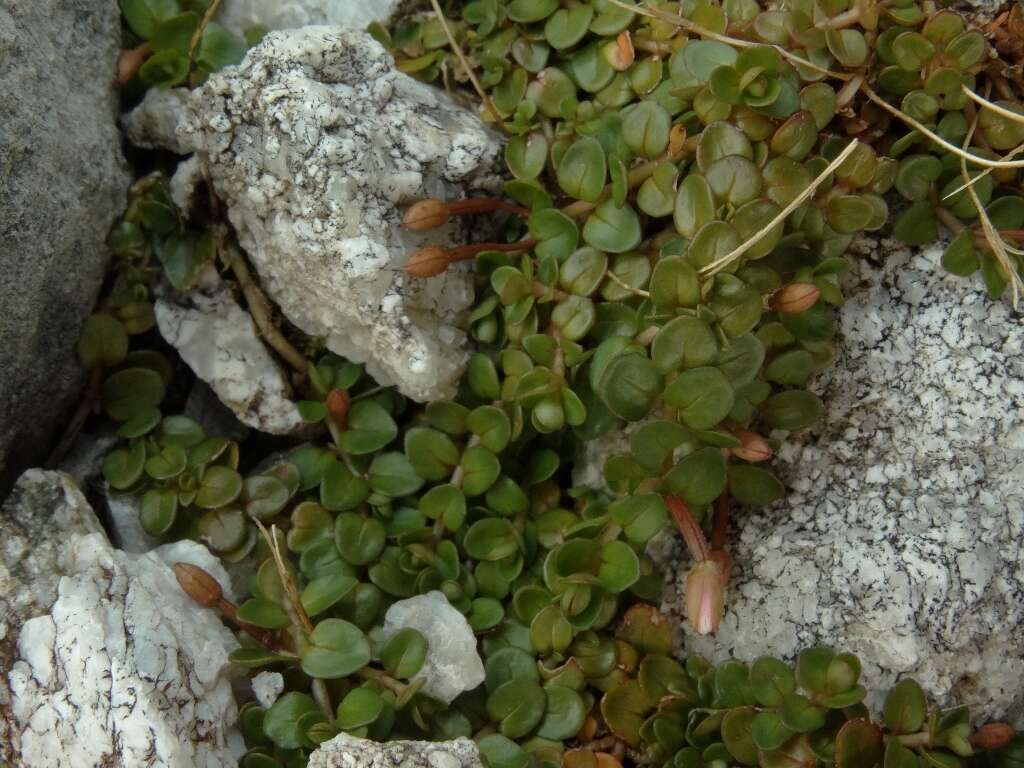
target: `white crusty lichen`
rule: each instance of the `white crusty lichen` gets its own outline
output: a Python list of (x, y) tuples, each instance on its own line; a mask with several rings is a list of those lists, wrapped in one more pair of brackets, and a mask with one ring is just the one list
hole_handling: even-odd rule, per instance
[(221, 5), (216, 20), (237, 34), (244, 35), (247, 30), (257, 27), (273, 30), (288, 29), (320, 24), (341, 25), (362, 29), (372, 22), (387, 22), (401, 4), (400, 0), (232, 0)]
[(477, 746), (471, 739), (463, 738), (446, 741), (394, 741), (382, 743), (356, 737), (343, 733), (325, 742), (309, 757), (308, 768), (483, 768)]
[[(1024, 717), (1024, 632), (1024, 381), (1024, 319), (1006, 304), (986, 296), (980, 283), (946, 276), (939, 264), (941, 247), (913, 255), (893, 244), (864, 239), (850, 279), (848, 299), (839, 316), (838, 359), (814, 384), (828, 411), (812, 434), (787, 437), (773, 466), (788, 486), (786, 499), (769, 510), (737, 510), (729, 547), (735, 564), (725, 615), (715, 637), (678, 636), (679, 644), (719, 661), (733, 657), (748, 661), (763, 654), (792, 657), (801, 649), (821, 642), (860, 655), (872, 706), (900, 676), (912, 675), (943, 704), (969, 704), (976, 719)], [(664, 608), (685, 628), (681, 580), (671, 583)], [(688, 558), (678, 558), (677, 574), (688, 568)]]
[(410, 279), (402, 269), (411, 252), (428, 242), (448, 245), (467, 242), (465, 222), (456, 221), (431, 233), (410, 233), (400, 225), (404, 206), (423, 197), (458, 198), (471, 189), (494, 187), (502, 143), (473, 113), (456, 105), (442, 92), (395, 70), (389, 53), (367, 33), (342, 27), (308, 27), (269, 34), (239, 65), (216, 74), (193, 93), (178, 133), (185, 145), (199, 152), (265, 291), (294, 325), (346, 358), (362, 363), (381, 384), (396, 385), (403, 394), (420, 401), (453, 396), (467, 356), (465, 335), (459, 326), (473, 298), (470, 272), (464, 264), (432, 279)]
[(301, 429), (304, 423), (292, 398), (292, 390), (284, 372), (261, 339), (251, 316), (237, 302), (228, 283), (221, 280), (214, 269), (208, 267), (196, 288), (185, 295), (165, 291), (156, 301), (155, 312), (158, 327), (165, 340), (174, 347), (199, 378), (208, 384), (222, 402), (233, 411), (241, 422), (261, 431), (274, 434), (289, 434)]
[[(92, 511), (64, 474), (34, 470), (22, 477), (0, 515), (0, 530), (27, 539), (34, 551), (52, 553), (53, 572), (34, 579), (30, 561), (8, 550), (0, 554), (0, 602), (21, 594), (34, 595), (30, 611), (22, 600), (18, 626), (8, 627), (6, 637), (0, 639), (0, 705), (0, 764), (28, 768), (76, 768), (93, 765), (174, 768), (235, 766), (244, 746), (235, 727), (237, 712), (229, 678), (233, 670), (227, 656), (238, 644), (214, 611), (198, 608), (179, 588), (169, 562), (188, 561), (207, 569), (230, 590), (221, 565), (202, 545), (182, 541), (141, 556), (114, 550), (102, 532), (94, 530)], [(61, 521), (35, 530), (18, 522), (25, 510), (40, 520), (85, 521), (70, 526)], [(53, 591), (40, 597), (40, 587)]]

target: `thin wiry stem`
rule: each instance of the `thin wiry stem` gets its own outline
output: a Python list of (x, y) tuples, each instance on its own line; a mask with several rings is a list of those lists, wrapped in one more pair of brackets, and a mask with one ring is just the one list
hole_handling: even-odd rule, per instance
[(767, 235), (779, 224), (808, 199), (827, 178), (834, 171), (845, 161), (860, 142), (854, 138), (850, 143), (808, 186), (762, 229), (727, 254), (701, 269), (699, 274), (709, 277), (717, 273), (739, 257)]
[[(992, 250), (994, 257), (1005, 272), (1011, 286), (1012, 298), (1012, 305), (1015, 311), (1018, 307), (1020, 289), (1024, 286), (1006, 250), (1006, 246), (999, 233), (995, 230), (974, 186), (969, 184), (966, 188), (979, 217), (985, 238)], [(964, 141), (964, 145), (968, 146), (977, 126), (979, 116), (975, 115)], [(960, 162), (961, 174), (964, 179), (969, 181), (970, 177), (966, 161), (962, 156)]]
[(188, 52), (189, 70), (195, 60), (195, 54), (205, 30), (220, 6), (222, 0), (213, 0), (204, 14), (190, 41)]
[[(658, 9), (642, 6), (637, 6), (617, 0), (608, 0), (611, 4), (644, 16), (657, 19), (684, 29), (695, 34), (739, 47), (747, 47), (760, 46), (765, 44), (736, 38), (718, 33), (701, 26), (685, 18)], [(853, 75), (828, 70), (777, 45), (769, 45), (785, 58), (793, 62), (810, 68), (828, 76), (843, 80), (849, 80)]]
[(466, 72), (474, 88), (500, 129), (507, 133), (504, 121), (493, 102), (480, 83), (466, 57), (462, 48), (456, 39), (440, 6), (438, 0), (430, 0), (435, 14), (441, 25), (450, 45)]
[(990, 101), (983, 97), (978, 95), (962, 84), (961, 89), (964, 94), (981, 106), (1009, 119), (1014, 122), (1020, 123), (1024, 123), (1024, 114), (1017, 113), (1003, 107)]
[(944, 149), (967, 161), (983, 167), (995, 169), (1014, 168), (1024, 168), (1024, 160), (1012, 161), (1006, 158), (991, 160), (968, 152), (964, 149), (953, 144), (937, 134), (918, 121), (882, 99), (866, 82), (862, 87), (863, 92), (874, 102), (909, 126), (926, 136)]

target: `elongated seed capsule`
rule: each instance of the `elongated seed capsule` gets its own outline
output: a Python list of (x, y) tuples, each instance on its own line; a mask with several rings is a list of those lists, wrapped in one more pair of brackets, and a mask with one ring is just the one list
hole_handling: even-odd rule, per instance
[(200, 567), (188, 563), (178, 562), (173, 565), (174, 573), (179, 584), (190, 598), (204, 607), (216, 607), (222, 599), (223, 595), (221, 587), (214, 577)]
[(439, 228), (447, 222), (450, 214), (449, 206), (446, 202), (436, 199), (424, 199), (415, 203), (408, 208), (403, 218), (403, 223), (406, 228), (412, 231), (425, 231)]
[(788, 284), (777, 291), (771, 299), (771, 307), (782, 314), (789, 315), (800, 314), (814, 305), (820, 297), (820, 290), (812, 283), (797, 282)]
[(715, 560), (710, 559), (694, 564), (686, 578), (686, 598), (689, 622), (694, 631), (701, 635), (712, 634), (718, 630), (724, 609), (726, 577), (721, 564)]
[(982, 750), (989, 750), (1002, 748), (1011, 742), (1016, 735), (1015, 729), (1008, 724), (1000, 722), (984, 724), (970, 738), (971, 745)]
[(405, 267), (406, 273), (413, 277), (420, 278), (427, 278), (439, 275), (445, 271), (450, 263), (451, 255), (447, 250), (439, 246), (425, 246), (412, 254)]
[(747, 430), (738, 429), (733, 431), (734, 436), (741, 441), (741, 445), (731, 449), (731, 453), (738, 458), (751, 463), (756, 463), (768, 460), (773, 456), (773, 449), (766, 439), (758, 433)]

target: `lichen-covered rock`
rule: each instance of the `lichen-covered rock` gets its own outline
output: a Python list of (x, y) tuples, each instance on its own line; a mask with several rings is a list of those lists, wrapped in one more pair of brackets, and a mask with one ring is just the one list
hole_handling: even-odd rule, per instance
[(291, 388), (284, 372), (260, 338), (253, 319), (236, 301), (227, 283), (221, 280), (213, 269), (208, 269), (196, 289), (185, 295), (168, 292), (158, 298), (155, 305), (156, 324), (166, 341), (174, 347), (198, 377), (210, 386), (224, 404), (228, 406), (244, 424), (271, 434), (290, 434), (302, 428), (304, 423), (292, 398)]
[(424, 594), (397, 601), (386, 611), (383, 632), (385, 641), (404, 627), (418, 630), (427, 641), (427, 652), (423, 666), (413, 679), (424, 679), (423, 693), (448, 704), (464, 691), (472, 690), (484, 681), (485, 671), (477, 650), (476, 637), (466, 618), (448, 602), (443, 593), (435, 590)]
[(272, 30), (297, 28), (309, 25), (342, 25), (362, 29), (373, 21), (386, 22), (396, 11), (401, 4), (400, 0), (233, 0), (222, 4), (216, 20), (238, 34), (244, 35), (246, 31), (254, 27), (262, 27)]
[(161, 149), (180, 154), (186, 154), (187, 150), (182, 147), (176, 133), (177, 127), (184, 115), (184, 105), (189, 92), (186, 88), (163, 89), (159, 88), (150, 88), (140, 103), (121, 119), (121, 125), (127, 139), (135, 146), (148, 149)]
[(476, 744), (465, 738), (439, 742), (421, 741), (395, 741), (380, 743), (343, 733), (320, 745), (310, 757), (307, 768), (481, 768), (482, 764)]
[(226, 576), (213, 555), (195, 542), (180, 542), (138, 557), (112, 549), (84, 498), (64, 474), (34, 470), (22, 477), (0, 514), (0, 614), (5, 623), (0, 643), (0, 763), (15, 768), (77, 768), (84, 766), (194, 768), (234, 767), (244, 747), (234, 725), (238, 713), (230, 686), (228, 652), (238, 645), (213, 611), (198, 608), (179, 588), (169, 563), (187, 560), (211, 571), (227, 588)]
[(179, 134), (183, 142), (206, 158), (215, 189), (227, 203), (229, 217), (268, 294), (291, 322), (312, 336), (324, 338), (330, 350), (365, 365), (381, 384), (395, 384), (408, 397), (424, 401), (453, 395), (466, 358), (465, 335), (457, 326), (473, 298), (468, 268), (455, 268), (429, 280), (408, 278), (402, 268), (410, 253), (425, 242), (458, 243), (468, 239), (464, 222), (455, 222), (440, 230), (417, 234), (405, 231), (400, 222), (403, 206), (426, 195), (450, 199), (493, 182), (502, 143), (473, 114), (455, 105), (445, 94), (396, 71), (386, 50), (366, 33), (342, 27), (310, 27), (270, 34), (238, 65), (215, 75), (192, 94)]
[(66, 424), (66, 415), (78, 399), (83, 376), (74, 351), (81, 323), (93, 309), (110, 257), (105, 238), (123, 206), (130, 177), (123, 158), (116, 123), (118, 96), (114, 83), (121, 30), (119, 4), (92, 0), (33, 0), (29, 2), (5, 2), (0, 7), (0, 221), (0, 407), (0, 499), (23, 470), (42, 461), (51, 447), (51, 435)]
[(268, 709), (276, 702), (284, 690), (285, 686), (283, 675), (278, 672), (261, 671), (251, 679), (251, 685), (254, 697), (261, 707)]
[[(939, 265), (939, 248), (914, 255), (886, 243), (855, 266), (848, 302), (840, 313), (839, 359), (815, 384), (828, 410), (814, 434), (787, 439), (775, 464), (789, 488), (786, 500), (768, 511), (738, 510), (730, 540), (734, 565), (729, 602), (717, 637), (678, 637), (688, 648), (718, 660), (733, 656), (747, 661), (764, 653), (793, 657), (800, 649), (820, 642), (860, 654), (867, 686), (877, 696), (902, 675), (911, 675), (942, 702), (970, 704), (977, 718), (1008, 717), (1020, 725), (1024, 711), (1024, 423), (1024, 319), (1003, 302), (987, 299), (977, 282), (947, 277)], [(686, 603), (671, 589), (665, 607), (682, 621)]]

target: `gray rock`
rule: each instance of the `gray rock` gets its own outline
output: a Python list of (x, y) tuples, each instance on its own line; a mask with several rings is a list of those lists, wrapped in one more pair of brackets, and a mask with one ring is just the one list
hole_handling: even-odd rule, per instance
[(0, 764), (14, 768), (76, 768), (95, 765), (233, 768), (245, 747), (235, 726), (237, 711), (229, 680), (232, 670), (227, 654), (238, 645), (215, 612), (197, 607), (179, 588), (169, 563), (187, 561), (209, 570), (228, 591), (231, 586), (218, 561), (203, 546), (185, 540), (139, 556), (112, 549), (85, 499), (65, 474), (32, 470), (23, 476), (0, 512), (0, 712)]
[(144, 531), (140, 519), (140, 503), (141, 497), (133, 494), (112, 492), (109, 488), (106, 498), (106, 526), (111, 543), (117, 548), (128, 553), (141, 554), (152, 550), (161, 543), (159, 538), (151, 536)]
[(93, 308), (109, 260), (105, 239), (116, 216), (124, 207), (129, 175), (122, 157), (116, 123), (117, 97), (113, 84), (120, 41), (120, 11), (113, 0), (37, 0), (5, 3), (0, 8), (0, 194), (0, 380), (0, 498), (24, 468), (40, 461), (49, 450), (51, 437), (76, 399), (83, 379), (74, 352), (81, 323)]
[(422, 690), (425, 694), (448, 704), (464, 691), (472, 690), (484, 681), (485, 671), (477, 650), (476, 638), (466, 618), (448, 602), (443, 593), (436, 590), (398, 601), (389, 607), (385, 615), (383, 634), (385, 641), (403, 628), (417, 629), (427, 641), (427, 652), (423, 667), (412, 679), (425, 679)]
[(149, 88), (142, 101), (130, 112), (122, 117), (121, 124), (127, 139), (136, 146), (147, 149), (161, 149), (180, 154), (188, 153), (182, 147), (176, 133), (177, 127), (183, 117), (184, 105), (189, 93), (188, 88), (175, 88), (171, 89)]
[(400, 222), (404, 206), (423, 197), (457, 198), (468, 190), (495, 183), (502, 143), (477, 117), (451, 102), (443, 93), (396, 71), (388, 54), (370, 35), (342, 27), (308, 27), (297, 30), (271, 33), (237, 66), (218, 73), (192, 94), (178, 136), (206, 160), (216, 191), (227, 203), (229, 216), (266, 292), (293, 324), (312, 336), (324, 338), (330, 350), (365, 365), (380, 384), (394, 385), (414, 400), (429, 400), (453, 395), (466, 358), (465, 335), (458, 325), (472, 301), (471, 277), (464, 264), (430, 280), (408, 279), (402, 268), (410, 252), (427, 242), (451, 244), (469, 241), (464, 222), (455, 222), (438, 231), (416, 234), (405, 231)]
[(401, 0), (233, 0), (222, 5), (216, 20), (238, 34), (244, 35), (246, 30), (259, 26), (272, 30), (289, 29), (310, 25), (342, 25), (362, 29), (374, 21), (386, 22), (396, 11), (401, 4)]
[(199, 379), (207, 383), (223, 403), (245, 424), (264, 432), (283, 435), (293, 433), (306, 426), (292, 398), (292, 389), (285, 373), (261, 339), (251, 315), (237, 303), (228, 284), (210, 267), (203, 276), (198, 287), (186, 296), (166, 290), (155, 302), (156, 321), (161, 335), (175, 348)]
[[(732, 586), (720, 632), (714, 637), (678, 637), (679, 643), (718, 661), (732, 656), (746, 661), (765, 653), (792, 658), (800, 649), (821, 642), (860, 655), (867, 687), (878, 696), (900, 676), (912, 675), (942, 703), (967, 703), (978, 719), (1005, 717), (1020, 724), (1024, 713), (1024, 403), (1024, 320), (1003, 301), (989, 301), (977, 281), (951, 278), (938, 266), (940, 248), (913, 255), (888, 242), (879, 244), (862, 243), (869, 261), (857, 261), (849, 284), (855, 287), (840, 315), (839, 359), (814, 385), (828, 407), (821, 425), (811, 434), (787, 439), (774, 465), (790, 488), (786, 499), (771, 510), (738, 512), (729, 541), (734, 564)], [(685, 629), (685, 600), (671, 587), (664, 606)]]
[(471, 740), (464, 738), (441, 742), (419, 741), (395, 741), (380, 743), (343, 733), (324, 743), (309, 757), (308, 768), (480, 768), (482, 764), (476, 744)]

